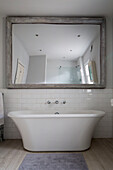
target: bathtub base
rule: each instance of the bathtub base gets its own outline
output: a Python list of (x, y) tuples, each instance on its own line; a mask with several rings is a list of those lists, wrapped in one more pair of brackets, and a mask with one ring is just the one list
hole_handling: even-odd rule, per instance
[[(90, 118), (90, 120), (88, 120), (88, 118), (83, 120), (78, 118), (71, 118), (65, 119), (67, 118), (62, 119), (56, 118), (57, 119), (50, 118), (46, 119), (39, 119), (33, 120), (33, 122), (30, 127), (30, 122), (32, 121), (28, 119), (26, 122), (26, 126), (24, 126), (22, 129), (22, 125), (25, 125), (25, 121), (24, 123), (25, 120), (21, 120), (21, 125), (19, 125), (19, 129), (21, 133), (23, 141), (24, 148), (27, 150), (32, 151), (82, 151), (88, 149), (90, 146), (95, 124), (97, 123), (98, 119)], [(81, 123), (82, 127), (81, 129), (80, 125)], [(29, 129), (28, 126), (29, 125), (30, 128)], [(20, 129), (21, 126), (21, 131)], [(92, 123), (92, 127), (91, 125)], [(89, 127), (90, 125), (90, 129)]]
[(73, 152), (76, 151), (74, 152), (79, 151), (85, 151), (89, 149), (90, 149), (91, 145), (89, 146), (85, 148), (86, 147), (82, 148), (84, 147), (78, 148), (69, 148), (71, 149), (67, 148), (63, 149), (63, 147), (59, 148), (47, 148), (49, 149), (45, 148), (46, 149), (42, 148), (34, 148), (33, 150), (33, 147), (29, 148), (27, 148), (24, 146), (23, 146), (25, 150), (32, 152), (58, 152), (56, 151), (61, 152), (67, 152), (65, 151), (69, 152)]

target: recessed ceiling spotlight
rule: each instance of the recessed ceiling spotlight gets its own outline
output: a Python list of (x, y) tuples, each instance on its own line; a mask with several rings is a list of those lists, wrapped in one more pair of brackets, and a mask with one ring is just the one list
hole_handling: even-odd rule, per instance
[(71, 49), (70, 52), (72, 51)]
[(37, 37), (40, 35), (36, 34), (34, 35)]
[(78, 34), (77, 37), (80, 37), (82, 35)]
[(42, 49), (38, 50), (41, 51), (42, 51)]

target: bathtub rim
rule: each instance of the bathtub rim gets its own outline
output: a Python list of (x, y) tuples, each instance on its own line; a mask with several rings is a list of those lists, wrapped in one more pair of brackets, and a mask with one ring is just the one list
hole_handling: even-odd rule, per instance
[[(72, 111), (69, 113), (67, 113), (55, 114), (55, 112), (53, 113), (41, 113), (40, 111), (26, 110), (22, 110), (20, 111), (12, 111), (8, 113), (8, 117), (13, 118), (19, 118), (17, 119), (21, 118), (23, 119), (28, 118), (26, 119), (30, 118), (28, 119), (33, 118), (67, 118), (65, 117), (70, 118), (91, 118), (96, 117), (94, 118), (102, 117), (106, 114), (105, 111), (93, 110), (76, 110), (74, 114), (74, 111)], [(81, 112), (85, 112), (84, 113), (80, 113)], [(94, 113), (90, 113), (90, 112), (93, 112)], [(87, 112), (89, 112), (89, 113), (86, 113)], [(80, 112), (78, 113), (76, 112)]]

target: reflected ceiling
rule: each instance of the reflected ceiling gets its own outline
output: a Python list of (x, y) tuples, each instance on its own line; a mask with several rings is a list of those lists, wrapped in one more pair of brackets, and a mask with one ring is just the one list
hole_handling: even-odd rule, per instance
[(13, 33), (20, 41), (25, 48), (29, 55), (29, 56), (40, 55), (46, 55), (48, 59), (58, 59), (75, 60), (84, 54), (91, 43), (96, 39), (100, 32), (100, 28), (99, 25), (54, 25), (46, 24), (48, 25), (40, 24), (14, 24), (13, 27)]

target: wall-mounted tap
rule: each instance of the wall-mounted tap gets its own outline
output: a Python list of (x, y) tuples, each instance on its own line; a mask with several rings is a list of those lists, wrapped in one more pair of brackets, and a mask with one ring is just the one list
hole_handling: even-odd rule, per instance
[(47, 104), (51, 104), (51, 102), (49, 101), (47, 101)]
[(59, 104), (59, 101), (57, 100), (56, 99), (55, 104)]
[(59, 112), (55, 112), (55, 114), (59, 114)]
[(64, 104), (66, 104), (66, 101), (61, 102)]
[(49, 104), (60, 104), (58, 103), (62, 104), (66, 104), (66, 101), (65, 100), (61, 102), (60, 103), (57, 99), (55, 102), (52, 102), (48, 100), (46, 103)]

